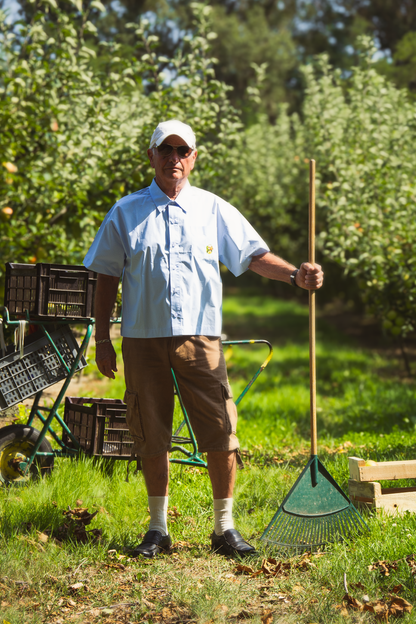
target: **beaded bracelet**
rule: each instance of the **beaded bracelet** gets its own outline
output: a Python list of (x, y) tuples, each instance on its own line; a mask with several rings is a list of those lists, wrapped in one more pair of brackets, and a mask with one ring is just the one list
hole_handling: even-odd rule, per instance
[(105, 343), (111, 343), (111, 340), (109, 339), (105, 339), (97, 341), (96, 340), (96, 345), (97, 345)]

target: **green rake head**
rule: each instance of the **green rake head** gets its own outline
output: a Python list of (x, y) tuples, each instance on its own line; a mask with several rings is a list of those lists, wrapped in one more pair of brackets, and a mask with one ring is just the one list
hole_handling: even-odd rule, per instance
[(297, 554), (308, 550), (313, 551), (331, 542), (338, 541), (368, 529), (364, 521), (353, 505), (316, 456), (313, 455), (290, 491), (261, 537), (264, 541), (280, 550), (293, 551)]

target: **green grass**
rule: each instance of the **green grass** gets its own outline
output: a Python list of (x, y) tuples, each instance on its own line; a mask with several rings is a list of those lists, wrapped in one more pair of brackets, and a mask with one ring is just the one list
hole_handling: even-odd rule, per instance
[[(235, 518), (238, 529), (260, 547), (260, 556), (249, 565), (261, 572), (256, 576), (239, 573), (235, 562), (209, 554), (209, 535), (213, 528), (212, 498), (208, 476), (205, 470), (171, 465), (170, 530), (175, 544), (174, 553), (151, 562), (131, 560), (128, 555), (146, 529), (148, 521), (147, 500), (142, 475), (131, 472), (126, 483), (126, 462), (108, 463), (86, 457), (56, 460), (52, 475), (22, 488), (12, 487), (0, 489), (0, 623), (21, 624), (47, 622), (163, 622), (174, 623), (242, 622), (299, 624), (376, 621), (370, 612), (350, 611), (348, 617), (335, 607), (341, 604), (344, 594), (344, 573), (352, 596), (360, 600), (366, 593), (372, 602), (396, 593), (411, 603), (416, 602), (414, 577), (406, 557), (416, 552), (416, 518), (409, 513), (397, 518), (384, 515), (366, 515), (370, 533), (328, 547), (323, 556), (290, 559), (291, 567), (275, 577), (261, 573), (262, 558), (271, 556), (257, 541), (308, 459), (310, 447), (309, 428), (308, 329), (307, 308), (299, 304), (260, 298), (228, 297), (224, 303), (224, 330), (230, 339), (264, 338), (274, 345), (274, 358), (239, 406), (239, 435), (246, 468), (239, 473), (235, 496)], [(320, 459), (340, 485), (347, 490), (348, 454), (376, 460), (414, 459), (416, 411), (414, 382), (401, 379), (399, 362), (376, 351), (364, 350), (323, 321), (318, 321), (317, 359), (318, 387), (318, 438)], [(87, 528), (102, 529), (101, 541), (82, 544), (70, 539), (55, 540), (68, 508), (82, 507), (98, 512)], [(265, 347), (234, 347), (228, 365), (235, 398), (241, 392), (267, 354)], [(123, 398), (124, 386), (120, 357), (120, 373), (113, 382), (98, 377), (90, 395)], [(380, 560), (399, 562), (387, 577), (369, 569), (370, 564)], [(403, 622), (416, 622), (414, 613), (404, 615)], [(71, 586), (80, 582), (83, 588), (71, 590)]]

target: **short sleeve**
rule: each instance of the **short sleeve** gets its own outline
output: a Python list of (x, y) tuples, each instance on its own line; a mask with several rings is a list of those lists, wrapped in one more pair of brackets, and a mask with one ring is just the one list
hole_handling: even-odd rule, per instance
[(126, 256), (117, 221), (116, 204), (109, 212), (103, 222), (89, 250), (84, 259), (83, 264), (89, 269), (105, 275), (120, 277), (124, 268)]
[(252, 257), (270, 251), (268, 246), (247, 220), (234, 206), (218, 198), (218, 210), (217, 214), (218, 228), (219, 254), (219, 259), (235, 276), (239, 276), (247, 270), (250, 264)]

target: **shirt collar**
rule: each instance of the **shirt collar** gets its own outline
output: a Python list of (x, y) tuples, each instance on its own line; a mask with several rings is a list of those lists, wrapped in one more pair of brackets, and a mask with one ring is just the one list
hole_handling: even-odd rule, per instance
[(171, 200), (160, 188), (157, 184), (154, 178), (150, 186), (150, 194), (155, 204), (158, 211), (161, 212), (165, 210), (168, 205), (174, 203), (177, 205), (186, 213), (190, 207), (191, 191), (191, 186), (188, 180), (187, 180), (185, 185), (175, 200)]

